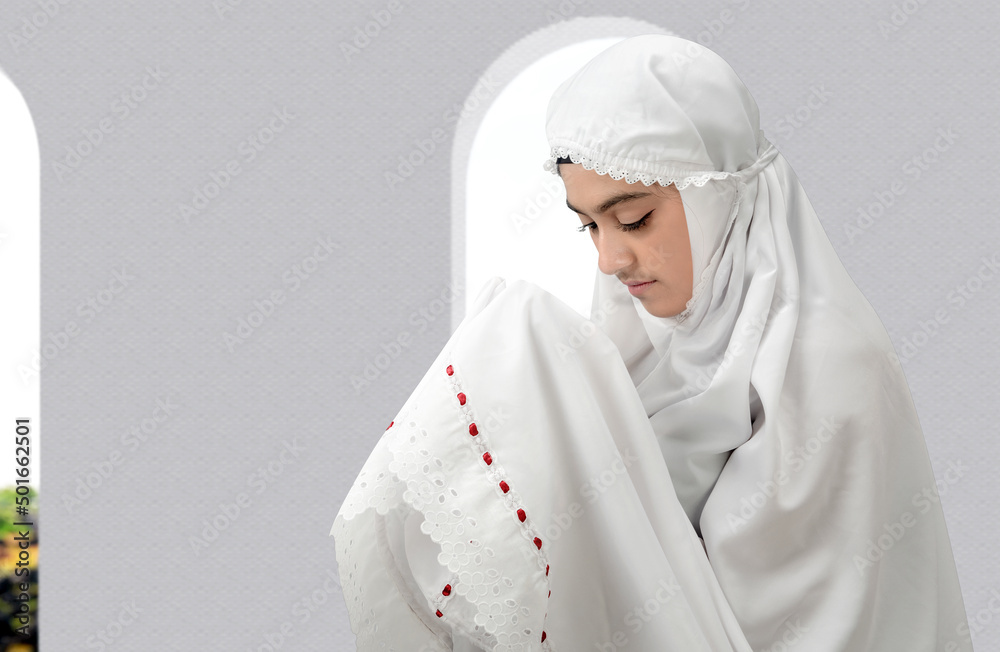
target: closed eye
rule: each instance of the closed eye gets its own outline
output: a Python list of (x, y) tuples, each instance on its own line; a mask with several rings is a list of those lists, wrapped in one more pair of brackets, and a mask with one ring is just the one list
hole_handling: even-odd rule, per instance
[[(627, 232), (637, 230), (643, 227), (646, 223), (653, 211), (651, 211), (635, 222), (627, 224), (623, 224), (619, 223), (618, 230)], [(583, 232), (588, 229), (592, 231), (596, 230), (596, 222), (590, 222), (592, 223), (585, 224), (575, 229), (580, 232)]]

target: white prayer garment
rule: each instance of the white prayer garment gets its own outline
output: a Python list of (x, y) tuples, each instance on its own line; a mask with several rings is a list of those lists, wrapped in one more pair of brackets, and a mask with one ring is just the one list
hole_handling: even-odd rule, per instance
[(439, 651), (444, 650), (652, 651), (969, 652), (972, 648), (958, 577), (928, 452), (904, 376), (884, 327), (837, 257), (795, 173), (760, 130), (757, 105), (728, 63), (698, 44), (664, 34), (629, 37), (601, 53), (563, 83), (552, 96), (545, 121), (552, 173), (560, 156), (615, 180), (677, 186), (690, 236), (694, 279), (691, 301), (674, 317), (654, 317), (615, 275), (598, 271), (590, 320), (532, 282), (494, 277), (480, 289), (473, 306), (376, 445), (335, 518), (332, 530), (345, 598), (359, 650)]

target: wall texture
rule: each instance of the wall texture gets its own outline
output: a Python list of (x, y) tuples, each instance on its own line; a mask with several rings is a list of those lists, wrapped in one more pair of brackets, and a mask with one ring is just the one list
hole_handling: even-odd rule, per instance
[[(758, 100), (764, 131), (791, 162), (846, 266), (884, 321), (904, 364), (937, 473), (958, 464), (963, 475), (941, 491), (977, 649), (1000, 649), (1000, 569), (995, 552), (999, 444), (996, 367), (1000, 359), (1000, 240), (995, 197), (998, 88), (997, 5), (981, 1), (958, 5), (917, 0), (824, 4), (747, 0), (670, 1), (547, 0), (488, 3), (374, 1), (334, 3), (248, 0), (130, 3), (77, 0), (5, 0), (0, 11), (0, 66), (22, 92), (35, 119), (41, 154), (42, 338), (77, 327), (68, 345), (46, 360), (41, 375), (42, 416), (41, 649), (83, 649), (112, 634), (113, 649), (348, 650), (354, 647), (338, 585), (330, 527), (339, 506), (372, 446), (452, 332), (449, 313), (421, 321), (420, 312), (445, 292), (450, 281), (452, 108), (474, 91), (481, 75), (512, 43), (557, 21), (586, 16), (628, 16), (714, 48), (733, 65)], [(437, 129), (444, 131), (433, 152), (399, 184), (385, 176)], [(353, 382), (386, 346), (390, 367), (361, 387)], [(405, 331), (411, 336), (397, 351), (390, 346)]]

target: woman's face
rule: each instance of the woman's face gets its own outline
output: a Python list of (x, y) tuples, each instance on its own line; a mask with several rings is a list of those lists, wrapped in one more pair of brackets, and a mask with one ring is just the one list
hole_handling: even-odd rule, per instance
[(588, 229), (599, 254), (599, 268), (603, 273), (617, 276), (620, 281), (630, 286), (643, 282), (651, 282), (639, 287), (630, 287), (630, 292), (640, 300), (647, 311), (656, 317), (669, 317), (682, 312), (693, 291), (692, 255), (685, 215), (679, 191), (672, 185), (664, 187), (654, 183), (648, 187), (639, 182), (632, 184), (584, 169), (580, 164), (563, 163), (557, 167), (566, 189), (567, 206), (579, 215), (583, 228)]

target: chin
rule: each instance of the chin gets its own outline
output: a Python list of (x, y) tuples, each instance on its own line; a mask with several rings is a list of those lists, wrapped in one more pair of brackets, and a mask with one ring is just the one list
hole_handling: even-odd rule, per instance
[(660, 318), (672, 317), (681, 313), (686, 307), (686, 301), (678, 305), (667, 305), (665, 306), (661, 303), (643, 303), (643, 306), (650, 315)]
[(676, 316), (678, 314), (683, 311), (683, 308), (675, 310), (658, 311), (654, 310), (647, 310), (651, 315), (660, 318), (664, 318)]

